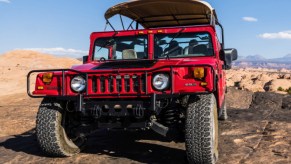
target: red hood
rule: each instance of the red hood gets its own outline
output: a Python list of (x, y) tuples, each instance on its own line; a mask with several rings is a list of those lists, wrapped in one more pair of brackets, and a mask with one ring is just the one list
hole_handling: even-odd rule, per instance
[(95, 67), (99, 65), (99, 63), (88, 63), (86, 64), (78, 65), (74, 65), (73, 64), (72, 69), (77, 70), (81, 70), (79, 71), (84, 70), (90, 70)]
[(163, 66), (188, 65), (203, 64), (212, 65), (214, 68), (216, 64), (215, 62), (215, 58), (211, 57), (197, 57), (193, 58), (181, 58), (166, 60), (168, 59), (158, 60), (146, 60), (126, 61), (116, 61), (98, 62), (94, 62), (80, 65), (76, 65), (72, 66), (72, 69), (81, 71), (88, 70), (117, 69), (129, 69), (133, 68), (136, 69), (140, 68), (145, 69), (147, 68), (152, 69), (157, 68)]

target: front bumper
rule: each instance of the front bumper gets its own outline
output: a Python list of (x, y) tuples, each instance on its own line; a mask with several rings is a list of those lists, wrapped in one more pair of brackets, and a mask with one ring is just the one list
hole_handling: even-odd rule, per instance
[[(183, 94), (202, 93), (213, 93), (216, 89), (216, 75), (214, 69), (211, 65), (202, 65), (197, 65), (164, 66), (148, 70), (108, 70), (94, 71), (90, 70), (85, 72), (69, 69), (41, 70), (35, 70), (28, 73), (27, 80), (27, 94), (32, 98), (55, 97), (59, 98), (62, 97), (79, 97), (80, 95), (85, 98), (96, 99), (135, 98), (148, 98), (155, 94), (158, 95), (170, 95), (170, 96)], [(153, 74), (164, 72), (169, 74), (171, 78), (171, 83), (169, 89), (165, 91), (157, 91), (151, 86)], [(203, 67), (207, 68), (205, 81), (209, 84), (205, 87), (200, 86), (200, 82), (190, 78), (185, 78), (187, 71), (191, 67)], [(42, 83), (40, 74), (37, 77), (35, 91), (31, 92), (30, 83), (31, 85), (30, 78), (33, 73), (44, 73), (45, 72), (54, 72), (56, 76), (53, 78), (52, 86), (48, 86)], [(80, 75), (86, 79), (87, 84), (84, 92), (79, 94), (72, 91), (70, 87), (70, 79), (75, 76)], [(38, 90), (37, 86), (43, 85), (44, 90)]]

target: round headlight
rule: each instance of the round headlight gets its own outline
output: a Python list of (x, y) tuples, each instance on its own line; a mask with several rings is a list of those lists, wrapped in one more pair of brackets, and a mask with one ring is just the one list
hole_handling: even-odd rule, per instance
[(165, 74), (156, 74), (153, 78), (153, 87), (158, 90), (163, 90), (167, 89), (170, 83), (169, 78), (170, 80), (169, 75)]
[(71, 86), (72, 90), (74, 90), (76, 92), (80, 92), (84, 91), (84, 90), (86, 86), (86, 80), (81, 76), (78, 76), (74, 77), (71, 81)]

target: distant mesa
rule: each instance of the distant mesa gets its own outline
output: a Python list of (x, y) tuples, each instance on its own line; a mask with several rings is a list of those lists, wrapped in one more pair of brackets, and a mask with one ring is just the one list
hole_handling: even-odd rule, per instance
[(237, 61), (234, 62), (234, 66), (242, 68), (261, 68), (280, 69), (291, 69), (291, 54), (289, 54), (283, 57), (279, 58), (266, 59), (265, 57), (264, 57), (260, 55), (256, 55), (244, 56), (239, 57)]
[(266, 58), (260, 55), (252, 55), (248, 56), (241, 60), (246, 61), (263, 61), (268, 60)]

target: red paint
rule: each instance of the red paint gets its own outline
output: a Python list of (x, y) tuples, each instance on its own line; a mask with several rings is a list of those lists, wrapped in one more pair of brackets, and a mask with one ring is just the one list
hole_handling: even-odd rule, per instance
[[(196, 57), (168, 59), (160, 59), (150, 68), (131, 68), (119, 69), (97, 70), (90, 70), (93, 68), (103, 63), (99, 61), (92, 61), (94, 45), (95, 40), (101, 37), (111, 37), (115, 32), (95, 32), (91, 34), (90, 41), (90, 47), (89, 56), (87, 64), (73, 66), (72, 69), (92, 74), (88, 74), (88, 95), (84, 98), (95, 98), (99, 99), (108, 98), (125, 98), (148, 97), (153, 93), (160, 94), (172, 94), (170, 89), (164, 92), (164, 93), (154, 90), (151, 84), (153, 74), (160, 72), (166, 72), (170, 74), (171, 70), (171, 66), (180, 66), (173, 68), (173, 94), (182, 94), (204, 92), (210, 92), (216, 89), (215, 93), (220, 107), (224, 99), (225, 90), (226, 86), (224, 69), (222, 69), (223, 61), (219, 59), (219, 54), (221, 47), (217, 38), (215, 30), (212, 26), (195, 26), (191, 27), (186, 27), (183, 33), (190, 32), (208, 32), (213, 39), (212, 40), (215, 56), (211, 57)], [(133, 90), (133, 81), (131, 78), (128, 85), (132, 86), (128, 92), (123, 88), (119, 93), (114, 87), (112, 92), (110, 92), (108, 87), (105, 87), (105, 92), (101, 92), (99, 87), (93, 92), (93, 78), (103, 76), (107, 77), (111, 76), (122, 75), (120, 76), (128, 75), (132, 77), (134, 75), (142, 75), (147, 70), (147, 83), (149, 84), (147, 90), (148, 95), (144, 95), (147, 93), (139, 88), (137, 92)], [(36, 80), (34, 95), (62, 96), (62, 87), (65, 87), (65, 91), (64, 95), (69, 96), (76, 96), (77, 94), (72, 91), (70, 87), (70, 80), (76, 73), (66, 71), (65, 86), (61, 86), (62, 82), (62, 72), (54, 72), (54, 76), (52, 81), (48, 86), (42, 82), (42, 74), (39, 74)], [(153, 60), (154, 42), (154, 36), (160, 29), (165, 33), (178, 33), (182, 28), (178, 27), (179, 28), (150, 29), (151, 33), (147, 33), (148, 30), (141, 30), (119, 31), (115, 37), (124, 36), (134, 36), (138, 35), (140, 31), (148, 35), (148, 49), (149, 59), (145, 60)], [(192, 73), (189, 68), (184, 65), (193, 65), (193, 69), (197, 65), (210, 65), (205, 67), (206, 78), (202, 80), (198, 80), (190, 77)], [(200, 85), (200, 82), (208, 82), (207, 88)], [(37, 90), (38, 86), (44, 86), (44, 90)], [(117, 81), (116, 78), (113, 82), (114, 86), (116, 86)], [(124, 84), (125, 82), (123, 77), (120, 83)], [(214, 78), (217, 77), (217, 83), (214, 83)], [(105, 80), (105, 84), (108, 84), (109, 80)], [(211, 67), (215, 70), (212, 72)], [(120, 94), (119, 97), (115, 95)], [(123, 60), (118, 62), (124, 62)], [(161, 69), (157, 68), (164, 67)]]

